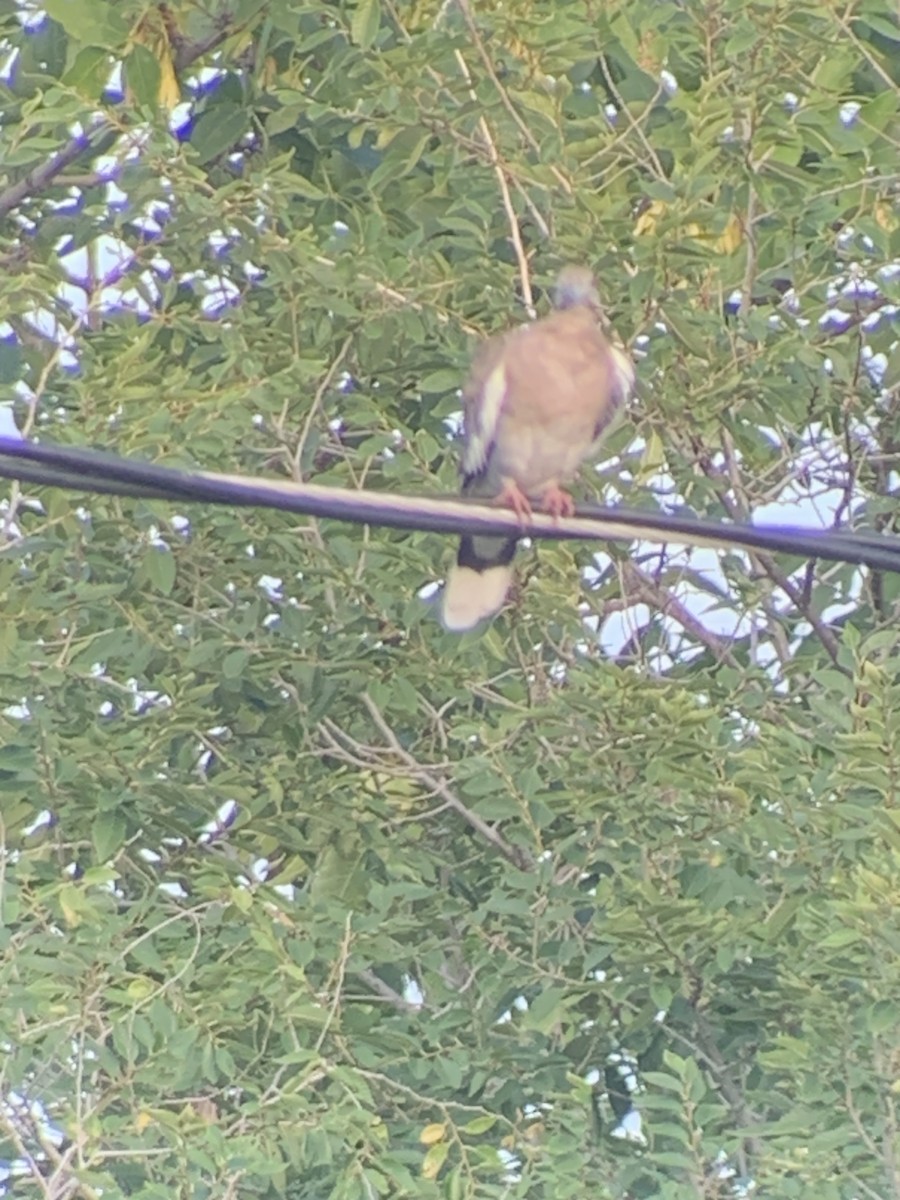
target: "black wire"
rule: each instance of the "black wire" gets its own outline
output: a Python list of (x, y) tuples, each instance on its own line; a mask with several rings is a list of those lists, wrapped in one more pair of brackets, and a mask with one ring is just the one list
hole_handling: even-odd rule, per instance
[[(519, 531), (510, 512), (456, 497), (426, 497), (353, 490), (175, 469), (87, 449), (40, 444), (0, 437), (0, 476), (52, 487), (175, 502), (202, 502), (239, 507), (260, 507), (352, 522), (448, 534), (472, 533), (506, 536)], [(705, 519), (691, 515), (582, 504), (575, 509), (583, 527), (573, 530), (566, 521), (522, 529), (527, 536), (559, 540), (596, 539), (613, 541), (646, 540), (759, 551), (843, 562), (900, 574), (900, 538), (869, 531), (852, 531), (784, 526), (755, 526)]]

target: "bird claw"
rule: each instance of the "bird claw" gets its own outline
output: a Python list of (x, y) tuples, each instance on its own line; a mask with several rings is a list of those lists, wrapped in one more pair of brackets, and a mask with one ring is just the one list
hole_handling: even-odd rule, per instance
[(543, 510), (558, 520), (561, 517), (572, 517), (575, 512), (575, 506), (572, 496), (554, 483), (544, 491), (541, 502)]
[(515, 513), (521, 526), (527, 525), (532, 515), (532, 509), (531, 502), (514, 481), (505, 481), (501, 491), (492, 503), (496, 505), (511, 508)]
[[(495, 505), (512, 508), (522, 526), (527, 525), (532, 515), (532, 505), (530, 500), (514, 481), (506, 480), (501, 491), (493, 501)], [(541, 509), (556, 519), (574, 516), (575, 505), (571, 495), (556, 484), (552, 484), (543, 491), (541, 498)]]

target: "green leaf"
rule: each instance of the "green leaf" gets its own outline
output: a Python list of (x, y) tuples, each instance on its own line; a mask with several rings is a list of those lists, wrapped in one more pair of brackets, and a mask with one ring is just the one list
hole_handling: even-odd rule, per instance
[(293, 194), (302, 198), (319, 201), (326, 199), (327, 194), (307, 177), (300, 173), (296, 173), (292, 177), (290, 185)]
[(82, 45), (99, 46), (115, 50), (121, 49), (129, 31), (127, 16), (123, 13), (118, 5), (97, 0), (46, 0), (41, 6), (47, 14), (61, 25), (73, 40)]
[(699, 358), (707, 360), (709, 348), (700, 335), (697, 320), (690, 315), (679, 310), (673, 302), (668, 302), (663, 311), (664, 319), (677, 339), (693, 354)]
[(886, 17), (873, 12), (867, 12), (858, 18), (857, 24), (867, 27), (888, 40), (900, 44), (900, 25), (896, 20), (892, 21)]
[(547, 1032), (559, 1021), (566, 1016), (566, 1011), (573, 1002), (575, 998), (567, 993), (566, 989), (550, 987), (545, 989), (530, 1002), (524, 1020), (527, 1027)]
[(443, 368), (426, 374), (418, 383), (423, 393), (430, 394), (440, 394), (457, 390), (461, 386), (462, 378), (462, 373), (451, 368)]
[(235, 649), (226, 654), (221, 662), (221, 668), (223, 679), (239, 679), (244, 675), (249, 661), (248, 652), (242, 649)]
[(103, 812), (94, 819), (91, 828), (91, 838), (96, 861), (101, 864), (109, 862), (114, 858), (124, 842), (126, 833), (126, 822), (119, 814), (112, 812)]
[(109, 50), (96, 46), (88, 46), (78, 52), (71, 66), (63, 77), (63, 83), (81, 93), (87, 100), (98, 101), (109, 80), (112, 62)]
[(223, 102), (214, 104), (199, 116), (191, 133), (190, 141), (200, 163), (205, 163), (235, 149), (247, 131), (249, 124), (248, 112), (240, 105)]
[(897, 1002), (884, 1000), (878, 1002), (869, 1009), (868, 1020), (869, 1027), (875, 1035), (879, 1035), (891, 1030), (897, 1030), (900, 1017), (900, 1006)]
[(351, 39), (364, 50), (370, 49), (376, 38), (380, 26), (381, 16), (381, 5), (380, 0), (358, 0), (353, 15), (351, 23)]
[(436, 1178), (449, 1153), (449, 1144), (445, 1142), (439, 1142), (429, 1147), (423, 1158), (422, 1169), (423, 1178), (428, 1179)]
[(471, 1136), (479, 1136), (488, 1132), (495, 1127), (498, 1118), (492, 1115), (487, 1114), (472, 1119), (464, 1125), (460, 1127), (460, 1131)]
[(169, 595), (173, 591), (176, 575), (176, 565), (174, 556), (168, 548), (161, 545), (150, 546), (146, 553), (143, 562), (143, 574), (153, 587), (164, 595)]
[(864, 124), (882, 132), (890, 120), (896, 115), (900, 101), (896, 93), (887, 90), (861, 106), (858, 118)]
[(156, 107), (159, 102), (159, 92), (161, 76), (160, 65), (155, 56), (143, 45), (135, 44), (124, 61), (125, 80), (137, 103), (147, 107)]
[(0, 384), (9, 384), (17, 382), (21, 379), (23, 356), (21, 348), (16, 342), (5, 339), (0, 339)]

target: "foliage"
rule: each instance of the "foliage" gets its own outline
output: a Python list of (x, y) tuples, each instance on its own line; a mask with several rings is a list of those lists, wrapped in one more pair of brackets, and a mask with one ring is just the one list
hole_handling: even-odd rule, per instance
[[(16, 1196), (567, 1197), (818, 1196), (900, 1198), (898, 896), (900, 715), (896, 582), (850, 569), (639, 547), (598, 557), (562, 545), (522, 553), (522, 592), (485, 635), (451, 638), (419, 595), (451, 551), (437, 539), (259, 514), (11, 489), (0, 569), (0, 770), (2, 857), (0, 1148)], [(0, 370), (24, 431), (176, 463), (418, 492), (450, 491), (456, 456), (447, 434), (473, 337), (523, 317), (563, 260), (595, 267), (616, 329), (638, 356), (642, 395), (587, 490), (733, 518), (761, 511), (894, 528), (900, 361), (896, 340), (898, 25), (879, 0), (740, 0), (322, 2), (45, 0), (46, 18), (27, 20), (6, 0), (0, 243)]]

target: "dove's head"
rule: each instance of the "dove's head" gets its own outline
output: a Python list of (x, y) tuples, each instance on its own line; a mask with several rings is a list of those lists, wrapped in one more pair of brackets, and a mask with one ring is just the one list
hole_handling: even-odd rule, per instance
[(591, 272), (587, 267), (572, 264), (564, 267), (558, 277), (555, 290), (555, 303), (557, 308), (564, 309), (585, 305), (590, 307), (599, 313), (603, 307)]

